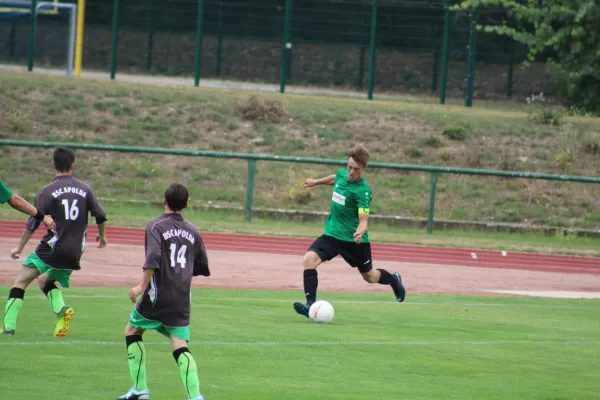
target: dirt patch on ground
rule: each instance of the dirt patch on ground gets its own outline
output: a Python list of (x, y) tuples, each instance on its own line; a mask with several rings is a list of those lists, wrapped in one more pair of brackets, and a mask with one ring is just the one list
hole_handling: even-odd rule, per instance
[[(597, 290), (600, 285), (600, 275), (571, 274), (452, 266), (390, 262), (377, 262), (376, 267), (401, 272), (409, 294), (493, 295), (483, 290), (542, 290), (583, 291)], [(208, 278), (195, 278), (194, 287), (234, 289), (288, 290), (297, 291), (302, 300), (302, 256), (293, 256), (208, 250), (212, 276)], [(137, 284), (140, 278), (143, 261), (143, 250), (142, 246), (112, 245), (104, 249), (98, 249), (91, 243), (82, 259), (82, 269), (72, 275), (72, 287), (128, 286)], [(319, 267), (319, 290), (324, 292), (391, 293), (389, 287), (364, 283), (358, 272), (347, 266), (343, 260), (336, 259)], [(10, 248), (17, 246), (17, 239), (4, 239), (0, 245), (0, 284), (11, 285), (21, 262), (11, 260), (8, 256)], [(26, 248), (25, 255), (34, 248), (38, 241), (32, 241)]]

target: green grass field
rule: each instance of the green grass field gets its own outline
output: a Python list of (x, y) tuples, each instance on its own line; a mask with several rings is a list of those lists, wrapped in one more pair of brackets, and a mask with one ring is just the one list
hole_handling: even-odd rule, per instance
[[(390, 296), (321, 293), (320, 298), (331, 301), (337, 314), (331, 325), (312, 324), (292, 311), (291, 302), (297, 300), (297, 293), (282, 292), (194, 289), (193, 296), (191, 349), (199, 366), (202, 391), (207, 400), (354, 399), (519, 399), (570, 400), (597, 399), (600, 379), (599, 301), (435, 296), (412, 296), (408, 302), (399, 305)], [(61, 341), (52, 337), (54, 318), (42, 293), (32, 288), (27, 294), (15, 337), (0, 337), (0, 357), (4, 362), (1, 380), (5, 389), (2, 398), (8, 400), (39, 398), (46, 400), (102, 400), (114, 398), (130, 388), (123, 330), (132, 306), (127, 297), (128, 288), (77, 288), (66, 291), (65, 298), (76, 311), (69, 336)], [(167, 340), (155, 332), (146, 332), (145, 339), (148, 355), (147, 372), (153, 399), (186, 399)]]

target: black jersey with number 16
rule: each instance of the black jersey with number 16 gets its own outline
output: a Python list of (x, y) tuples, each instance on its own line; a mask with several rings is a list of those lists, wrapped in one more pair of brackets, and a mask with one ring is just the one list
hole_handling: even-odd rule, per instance
[[(87, 184), (69, 175), (56, 176), (52, 182), (40, 190), (35, 201), (35, 206), (46, 214), (51, 215), (56, 224), (56, 230), (48, 230), (37, 247), (35, 252), (40, 259), (54, 269), (69, 270), (80, 270), (80, 260), (85, 248), (89, 213), (96, 218), (96, 223), (106, 222), (106, 212), (100, 205), (92, 188)], [(30, 216), (26, 226), (32, 233), (39, 227), (40, 221)]]
[(154, 275), (135, 308), (141, 316), (147, 319), (159, 321), (163, 324), (170, 327), (184, 327), (189, 325), (191, 296), (191, 287), (192, 277), (198, 275), (209, 276), (208, 261), (204, 244), (198, 231), (194, 225), (185, 221), (180, 214), (165, 214), (161, 217), (150, 221), (146, 226), (145, 239), (145, 260), (144, 269), (155, 269)]

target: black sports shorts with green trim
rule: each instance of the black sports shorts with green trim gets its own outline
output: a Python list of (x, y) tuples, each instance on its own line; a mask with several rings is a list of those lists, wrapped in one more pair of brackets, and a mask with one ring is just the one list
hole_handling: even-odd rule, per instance
[(370, 243), (362, 243), (358, 244), (354, 242), (348, 242), (337, 239), (327, 235), (322, 235), (313, 242), (308, 250), (315, 252), (323, 262), (329, 261), (339, 255), (352, 267), (357, 268), (362, 273), (366, 273), (373, 269), (373, 265), (371, 255), (371, 248)]

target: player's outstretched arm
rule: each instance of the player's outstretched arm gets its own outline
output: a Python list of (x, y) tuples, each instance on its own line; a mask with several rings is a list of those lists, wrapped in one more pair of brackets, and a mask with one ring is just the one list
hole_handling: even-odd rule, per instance
[(102, 248), (106, 246), (108, 242), (107, 241), (105, 233), (106, 224), (107, 223), (103, 222), (97, 225), (98, 229), (98, 233), (95, 240), (99, 242), (98, 247), (98, 248)]
[(17, 259), (18, 259), (25, 246), (30, 239), (32, 237), (33, 233), (32, 231), (26, 228), (24, 230), (19, 244), (18, 247), (11, 250), (11, 258), (16, 260)]
[(130, 290), (129, 295), (130, 300), (134, 303), (136, 302), (138, 296), (142, 294), (150, 282), (155, 270), (151, 268), (145, 268), (143, 271), (142, 281), (136, 286)]
[(335, 182), (335, 175), (331, 175), (326, 177), (318, 179), (307, 179), (304, 183), (304, 187), (312, 187), (318, 185), (333, 185)]
[(55, 229), (56, 227), (55, 223), (51, 216), (46, 215), (28, 202), (23, 198), (15, 194), (14, 194), (8, 199), (8, 204), (13, 208), (21, 212), (29, 215), (37, 219), (42, 221), (49, 229)]
[(362, 238), (363, 234), (367, 231), (368, 227), (368, 214), (366, 213), (359, 213), (359, 224), (353, 236), (356, 243), (360, 245)]

